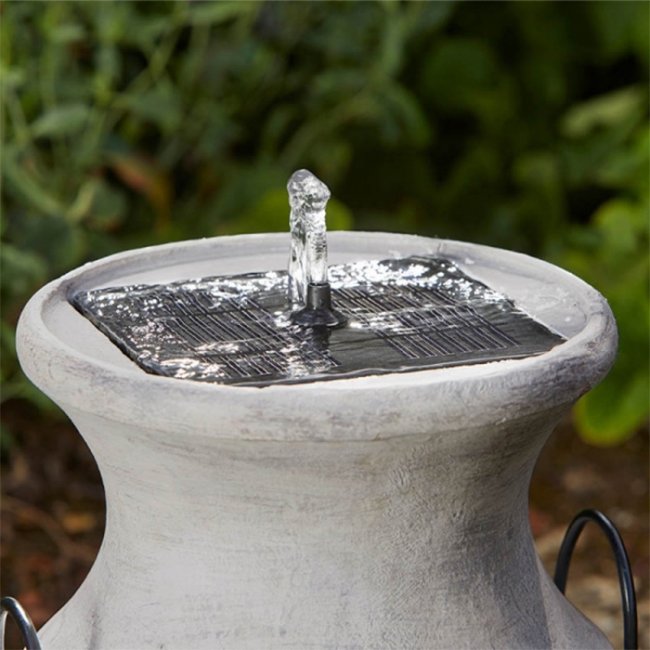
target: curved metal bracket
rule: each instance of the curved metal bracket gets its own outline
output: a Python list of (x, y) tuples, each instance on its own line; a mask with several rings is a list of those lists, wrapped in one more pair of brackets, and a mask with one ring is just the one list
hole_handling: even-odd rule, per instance
[(2, 597), (0, 601), (0, 648), (4, 650), (5, 644), (5, 629), (7, 617), (10, 616), (16, 623), (21, 633), (25, 646), (26, 650), (41, 650), (41, 647), (36, 630), (30, 618), (24, 609), (16, 599), (11, 597)]
[(591, 520), (598, 525), (605, 534), (614, 553), (617, 568), (622, 601), (624, 628), (624, 650), (636, 650), (638, 646), (637, 613), (636, 597), (633, 578), (629, 560), (624, 543), (619, 532), (611, 520), (598, 510), (586, 509), (577, 514), (569, 526), (561, 545), (557, 558), (554, 581), (560, 592), (564, 594), (567, 580), (570, 562), (574, 548), (580, 534), (587, 523)]

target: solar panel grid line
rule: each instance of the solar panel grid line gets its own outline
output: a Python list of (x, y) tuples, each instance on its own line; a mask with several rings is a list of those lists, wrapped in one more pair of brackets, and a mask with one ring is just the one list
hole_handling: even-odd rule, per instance
[(265, 373), (260, 373), (259, 369), (255, 368), (254, 364), (252, 364), (250, 358), (245, 356), (237, 358), (236, 362), (239, 374), (244, 377), (253, 377), (260, 374), (264, 374)]
[(478, 341), (482, 341), (485, 346), (501, 349), (517, 345), (517, 341), (514, 340), (501, 330), (492, 326), (488, 323), (480, 323), (472, 326), (472, 334)]
[[(184, 316), (189, 313), (186, 303), (185, 298), (186, 291), (181, 290), (172, 298), (168, 296), (164, 291), (161, 297), (165, 302), (169, 302), (170, 306), (176, 313), (180, 312)], [(145, 297), (144, 304), (145, 310), (147, 307), (147, 301)]]
[(471, 326), (495, 343), (504, 343), (507, 345), (518, 345), (518, 341), (493, 323), (492, 323), (474, 310), (472, 310), (474, 314), (474, 318)]
[(398, 349), (404, 353), (408, 358), (415, 359), (422, 357), (432, 357), (444, 355), (444, 350), (441, 346), (431, 345), (417, 336), (399, 336), (395, 337), (384, 337), (390, 346), (394, 340), (398, 345)]
[(399, 337), (395, 337), (390, 339), (383, 337), (381, 338), (385, 338), (387, 344), (392, 348), (396, 350), (400, 353), (406, 358), (411, 359), (417, 358), (417, 354), (408, 346), (406, 340)]
[(406, 292), (402, 295), (397, 295), (389, 300), (389, 303), (394, 304), (397, 310), (404, 309), (420, 309), (425, 305), (437, 302), (438, 301), (432, 300), (432, 296), (428, 295), (421, 296), (411, 295), (411, 292)]
[(162, 358), (157, 358), (160, 362), (179, 355), (179, 347), (182, 355), (186, 355), (190, 353), (199, 357), (201, 356), (195, 350), (202, 345), (201, 339), (196, 338), (196, 332), (182, 320), (176, 321), (177, 331), (172, 329), (166, 328), (166, 332), (170, 335), (171, 340), (173, 343), (169, 353)]
[(488, 322), (484, 322), (474, 328), (473, 333), (477, 338), (485, 340), (487, 345), (498, 347), (501, 349), (517, 345), (518, 341), (509, 336), (504, 332), (496, 328)]
[[(213, 344), (217, 339), (217, 333), (211, 329), (205, 328), (203, 334), (210, 332), (207, 336), (198, 337), (197, 334), (199, 334), (196, 329), (192, 328), (186, 320), (182, 318), (180, 328), (181, 332), (184, 333), (186, 340), (182, 342), (190, 345), (183, 345), (185, 353), (190, 354), (205, 364), (211, 364), (210, 355), (203, 352), (197, 352), (197, 350), (204, 346)], [(233, 340), (228, 336), (224, 336), (220, 342), (227, 343)], [(221, 355), (223, 360), (225, 355)]]
[(445, 351), (446, 355), (456, 354), (460, 351), (456, 343), (449, 337), (443, 332), (436, 332), (436, 339), (439, 345), (441, 345)]
[[(445, 324), (446, 326), (444, 329), (446, 335), (453, 341), (460, 346), (462, 351), (465, 352), (471, 351), (472, 347), (477, 347), (477, 342), (469, 340), (463, 335), (463, 330), (465, 330), (472, 327), (472, 324), (457, 318), (453, 318)], [(477, 348), (481, 348), (480, 343)]]
[(437, 341), (445, 350), (447, 355), (466, 351), (459, 345), (450, 334), (449, 330), (436, 330), (435, 336)]
[(394, 311), (398, 311), (411, 308), (420, 308), (421, 306), (417, 300), (407, 294), (401, 295), (394, 293), (387, 293), (384, 307), (381, 302), (377, 302), (377, 308), (378, 312)]
[(177, 293), (176, 298), (179, 308), (185, 313), (203, 312), (202, 307), (198, 304), (198, 300), (196, 296), (186, 290), (183, 290)]
[[(224, 345), (229, 343), (234, 346), (232, 352), (232, 353), (249, 354), (258, 354), (273, 349), (268, 342), (261, 339), (235, 339), (231, 337), (223, 341)], [(218, 353), (226, 355), (231, 353), (227, 350), (222, 350)]]
[(427, 337), (420, 335), (415, 335), (407, 340), (408, 345), (418, 350), (421, 350), (420, 354), (415, 356), (422, 356), (434, 358), (440, 356), (444, 356), (449, 353), (448, 347), (447, 350), (436, 337), (435, 341), (432, 337)]
[(202, 355), (202, 360), (206, 366), (225, 365), (229, 362), (228, 361), (229, 355), (210, 351)]
[(266, 312), (260, 314), (255, 312), (259, 312), (262, 310), (245, 310), (240, 309), (234, 310), (230, 313), (231, 319), (235, 321), (243, 330), (250, 333), (252, 338), (259, 337), (267, 337), (276, 338), (276, 333), (265, 320)]
[(339, 307), (349, 313), (353, 313), (357, 318), (363, 318), (371, 315), (375, 315), (393, 312), (404, 308), (404, 305), (398, 303), (387, 296), (383, 304), (377, 302), (370, 297), (359, 293), (356, 295), (344, 297), (343, 301), (337, 303)]
[(283, 332), (281, 332), (273, 326), (276, 324), (272, 321), (268, 323), (266, 319), (260, 322), (260, 327), (262, 327), (267, 336), (279, 344), (284, 344), (293, 337)]
[(378, 308), (377, 304), (371, 301), (368, 296), (359, 289), (348, 289), (341, 292), (340, 296), (334, 294), (333, 298), (338, 306), (348, 312), (365, 313), (377, 313)]
[[(435, 341), (428, 337), (417, 334), (407, 339), (405, 339), (408, 345), (423, 352), (424, 356), (433, 357), (440, 356), (442, 349)], [(414, 356), (417, 358), (418, 354)]]
[(228, 376), (231, 378), (238, 378), (244, 376), (242, 369), (240, 366), (239, 359), (231, 358), (225, 359), (225, 364), (226, 368), (229, 372)]
[[(424, 319), (424, 314), (421, 312), (408, 311), (404, 311), (396, 314), (396, 318), (402, 323), (407, 326), (419, 328), (425, 325), (429, 325), (429, 321)], [(432, 312), (435, 310), (428, 310)]]
[(249, 339), (254, 340), (259, 338), (260, 332), (257, 332), (246, 323), (242, 323), (235, 313), (229, 311), (227, 317), (223, 318), (222, 319), (224, 326), (231, 334), (231, 338), (234, 340), (247, 340)]
[(466, 342), (469, 347), (469, 352), (473, 348), (480, 350), (488, 350), (496, 347), (498, 349), (504, 347), (504, 339), (507, 343), (507, 339), (502, 334), (500, 330), (493, 328), (493, 332), (496, 336), (490, 337), (480, 336), (480, 327), (488, 323), (474, 311), (471, 316), (461, 317), (457, 315), (452, 316), (449, 328), (453, 328), (453, 334), (456, 338)]
[[(204, 305), (202, 298), (206, 295), (205, 292), (184, 290), (176, 293), (176, 300), (178, 300), (178, 305), (185, 313), (192, 314), (203, 314), (207, 312), (211, 306), (210, 304)], [(229, 302), (233, 302), (226, 299), (221, 302), (220, 308), (224, 311), (228, 311)]]
[[(172, 294), (164, 291), (156, 296), (156, 303), (152, 316), (175, 315), (180, 311), (187, 314), (197, 312), (202, 313), (206, 311), (207, 305), (202, 304), (203, 292), (190, 292), (186, 290), (179, 290)], [(143, 310), (150, 311), (150, 306), (146, 294), (134, 296), (136, 304)], [(224, 300), (221, 305), (224, 308), (227, 304), (227, 300)]]
[(374, 302), (364, 295), (357, 295), (351, 298), (352, 304), (370, 312), (371, 313), (376, 313), (379, 311), (377, 303)]
[(407, 296), (398, 296), (387, 294), (382, 302), (378, 304), (377, 309), (378, 312), (383, 312), (398, 311), (411, 308), (418, 308), (419, 306), (417, 302)]
[(432, 350), (431, 357), (442, 356), (449, 354), (449, 350), (448, 346), (445, 346), (445, 341), (440, 339), (437, 331), (435, 332), (420, 332), (418, 335), (425, 343), (426, 348)]
[(206, 315), (206, 319), (211, 321), (211, 326), (215, 334), (215, 340), (222, 342), (232, 342), (237, 339), (234, 335), (234, 331), (225, 319), (219, 319), (211, 314)]
[(218, 314), (207, 314), (206, 318), (210, 320), (223, 329), (227, 336), (224, 340), (235, 341), (254, 341), (260, 339), (260, 332), (256, 332), (252, 329), (242, 324), (239, 319), (233, 316), (233, 311), (229, 311), (226, 316), (222, 315), (220, 319)]
[[(184, 343), (184, 342), (192, 344), (196, 346), (202, 345), (202, 339), (198, 338), (194, 329), (181, 317), (171, 317), (165, 324), (168, 326), (173, 324), (176, 329), (171, 329), (167, 326), (167, 331), (173, 336), (171, 337), (180, 343)], [(178, 334), (181, 334), (183, 338), (179, 339)]]
[(286, 360), (279, 352), (275, 351), (270, 351), (266, 359), (271, 368), (277, 372), (286, 372), (287, 367)]
[(504, 342), (497, 340), (491, 340), (486, 337), (481, 336), (479, 326), (473, 325), (471, 327), (463, 328), (465, 329), (459, 328), (457, 331), (458, 335), (471, 344), (476, 350), (486, 351), (496, 349), (503, 349), (505, 346)]
[[(157, 304), (154, 315), (159, 316), (161, 312), (164, 317), (171, 317), (175, 316), (176, 312), (174, 308), (176, 304), (163, 294)], [(139, 309), (145, 312), (148, 312), (146, 301), (141, 297), (134, 297), (134, 301), (127, 301), (130, 303), (135, 303)], [(130, 304), (128, 309), (126, 309), (127, 313), (132, 312), (132, 304)]]
[(199, 344), (203, 346), (211, 344), (214, 340), (214, 332), (209, 323), (208, 319), (205, 318), (205, 315), (193, 314), (186, 314), (184, 316), (184, 320), (191, 328), (195, 334), (196, 337), (202, 342)]
[(250, 356), (246, 357), (243, 357), (243, 363), (249, 368), (248, 373), (249, 376), (262, 375), (268, 374), (267, 368), (261, 365), (258, 361), (255, 356)]
[(417, 310), (405, 310), (397, 313), (395, 317), (403, 319), (415, 318), (419, 317), (423, 319), (426, 317), (427, 321), (432, 320), (434, 326), (440, 323), (448, 324), (450, 320), (459, 315), (459, 311), (457, 306), (449, 305), (441, 305), (443, 306), (421, 308)]
[(451, 339), (458, 345), (461, 352), (468, 353), (474, 351), (482, 351), (486, 348), (484, 348), (474, 340), (467, 337), (464, 330), (461, 328), (455, 328), (448, 331)]

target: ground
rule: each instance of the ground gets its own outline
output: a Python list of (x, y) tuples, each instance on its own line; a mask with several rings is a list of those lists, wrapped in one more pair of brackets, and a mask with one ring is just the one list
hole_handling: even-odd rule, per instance
[[(15, 439), (4, 449), (2, 465), (2, 495), (1, 594), (17, 597), (39, 627), (70, 598), (89, 570), (101, 541), (104, 522), (103, 489), (92, 457), (73, 427), (65, 422), (54, 424), (39, 419), (23, 404), (14, 401), (3, 408), (3, 425)], [(598, 508), (614, 520), (624, 539), (632, 562), (639, 604), (639, 649), (650, 649), (650, 578), (648, 466), (649, 462), (648, 430), (643, 430), (625, 443), (612, 449), (602, 449), (584, 444), (566, 422), (555, 432), (542, 453), (532, 481), (530, 519), (539, 554), (551, 575), (559, 546), (568, 523), (578, 511), (588, 507)], [(622, 647), (622, 628), (620, 596), (613, 557), (604, 536), (590, 523), (578, 543), (569, 575), (567, 595), (585, 615), (601, 627), (616, 648)], [(9, 625), (7, 648), (18, 647), (14, 629)]]

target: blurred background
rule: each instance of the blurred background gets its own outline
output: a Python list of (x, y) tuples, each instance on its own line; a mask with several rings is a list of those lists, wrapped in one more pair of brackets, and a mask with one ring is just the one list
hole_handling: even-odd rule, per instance
[[(649, 244), (650, 148), (648, 77), (650, 66), (650, 4), (643, 2), (242, 2), (15, 2), (0, 4), (2, 124), (2, 332), (2, 594), (18, 595), (39, 625), (69, 599), (92, 563), (103, 529), (103, 491), (92, 457), (60, 411), (24, 379), (14, 349), (16, 320), (29, 295), (49, 280), (89, 260), (133, 247), (206, 236), (288, 229), (286, 182), (293, 170), (307, 166), (331, 187), (328, 228), (409, 232), (499, 246), (542, 257), (579, 275), (607, 296), (620, 328), (620, 352), (611, 375), (585, 398), (551, 440), (538, 465), (531, 495), (531, 522), (541, 555), (550, 567), (569, 519), (582, 507), (601, 507), (620, 527), (632, 557), (646, 630), (650, 629), (648, 587)], [(618, 589), (609, 550), (597, 534), (585, 535), (569, 583), (575, 601), (619, 644)]]

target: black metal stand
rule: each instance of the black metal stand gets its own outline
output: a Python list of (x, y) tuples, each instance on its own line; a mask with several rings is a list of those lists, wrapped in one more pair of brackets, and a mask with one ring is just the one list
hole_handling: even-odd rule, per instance
[(629, 559), (621, 536), (611, 520), (598, 510), (587, 509), (580, 512), (573, 520), (567, 530), (559, 551), (555, 571), (554, 581), (559, 590), (564, 594), (566, 586), (570, 562), (574, 548), (580, 534), (587, 523), (591, 520), (598, 525), (605, 534), (614, 553), (618, 573), (622, 602), (624, 629), (624, 650), (637, 650), (638, 645), (637, 616), (637, 610), (635, 590)]
[(30, 618), (18, 601), (11, 597), (2, 597), (0, 601), (0, 649), (5, 647), (4, 641), (6, 620), (9, 615), (15, 621), (21, 633), (25, 646), (26, 650), (41, 650), (41, 646), (34, 626)]

